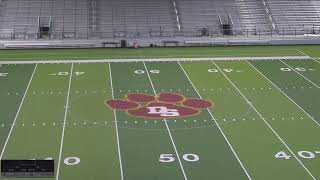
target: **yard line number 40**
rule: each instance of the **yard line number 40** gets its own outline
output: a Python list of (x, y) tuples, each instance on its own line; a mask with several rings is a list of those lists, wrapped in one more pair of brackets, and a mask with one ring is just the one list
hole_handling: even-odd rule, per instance
[[(59, 73), (54, 73), (48, 75), (55, 76), (67, 76), (71, 73), (67, 72), (57, 72)], [(84, 72), (74, 72), (73, 74), (77, 76), (83, 75), (86, 73)]]
[(0, 77), (7, 77), (8, 75), (8, 73), (6, 73), (2, 72), (2, 74), (0, 71)]
[[(72, 166), (78, 165), (80, 162), (81, 161), (79, 157), (66, 157), (63, 161), (65, 165)], [(49, 157), (45, 158), (45, 160), (53, 160), (53, 159), (52, 157)], [(29, 159), (32, 160), (37, 160), (35, 159)]]
[[(297, 155), (302, 158), (305, 159), (314, 159), (318, 157), (320, 157), (320, 151), (313, 151), (315, 152), (309, 151), (298, 151)], [(275, 158), (280, 159), (286, 160), (290, 160), (291, 158), (290, 154), (289, 156), (285, 151), (280, 151), (275, 154)]]

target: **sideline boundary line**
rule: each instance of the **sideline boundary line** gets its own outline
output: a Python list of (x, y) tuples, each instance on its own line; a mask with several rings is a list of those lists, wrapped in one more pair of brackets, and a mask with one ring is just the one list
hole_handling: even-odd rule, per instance
[(61, 64), (68, 63), (100, 63), (119, 62), (117, 63), (126, 62), (167, 62), (186, 61), (194, 61), (223, 60), (282, 60), (289, 59), (287, 60), (310, 59), (310, 57), (306, 55), (307, 56), (277, 56), (271, 57), (273, 56), (267, 57), (224, 57), (192, 58), (151, 58), (129, 59), (95, 59), (89, 60), (91, 59), (85, 60), (44, 60), (22, 61), (0, 61), (0, 64), (56, 64), (63, 63)]
[[(240, 165), (249, 179), (250, 180), (252, 179), (248, 172), (242, 163), (240, 159), (236, 153), (234, 149), (229, 141), (226, 136), (222, 129), (209, 109), (208, 107), (207, 110), (210, 115), (214, 120), (215, 123), (223, 136), (230, 148)], [(178, 63), (179, 65), (182, 70), (189, 81), (200, 98), (202, 99), (202, 97), (193, 83), (189, 77), (185, 70), (180, 63), (179, 61)]]
[(291, 98), (283, 91), (274, 83), (259, 70), (253, 65), (248, 61), (246, 62), (253, 68), (261, 75), (267, 80), (277, 89), (284, 95), (292, 102), (301, 110), (310, 118), (320, 127), (319, 121), (318, 123), (309, 113), (308, 113), (299, 105)]
[[(320, 64), (320, 62), (318, 61), (320, 58), (319, 57), (317, 58), (312, 57), (307, 54), (304, 52), (298, 49), (295, 49), (304, 55), (309, 57), (311, 59)], [(318, 60), (317, 61), (317, 59), (318, 59)]]
[[(168, 124), (166, 119), (165, 118), (163, 119), (168, 133), (173, 146), (178, 160), (183, 174), (185, 180), (189, 180), (188, 179), (185, 172), (184, 168), (181, 161), (180, 156), (178, 152), (174, 141)], [(150, 75), (147, 67), (144, 61), (143, 63), (144, 67), (147, 73), (147, 75), (151, 84), (155, 97), (157, 94), (157, 92), (156, 91)]]
[[(116, 134), (117, 142), (118, 154), (120, 169), (121, 180), (125, 179), (123, 177), (123, 170), (122, 163), (121, 152), (119, 138), (118, 124), (116, 111), (117, 110), (113, 109), (114, 115), (115, 124)], [(112, 72), (110, 62), (108, 63), (109, 73), (111, 89), (112, 99), (114, 99), (114, 95), (113, 84)]]
[(8, 142), (12, 133), (14, 127), (16, 123), (16, 121), (20, 113), (20, 111), (21, 109), (27, 94), (32, 81), (38, 65), (37, 64), (34, 68), (33, 72), (31, 76), (28, 84), (22, 99), (18, 109), (17, 111), (12, 125), (7, 138), (4, 145), (0, 156), (0, 160), (2, 160), (4, 153), (5, 150)]
[(284, 62), (285, 61), (279, 60), (288, 67), (290, 68), (302, 77), (309, 82), (315, 86), (315, 87), (320, 88), (320, 86), (319, 86), (308, 78), (299, 72), (295, 69), (291, 67), (291, 66)]
[(294, 153), (291, 149), (278, 134), (266, 120), (262, 115), (255, 107), (247, 98), (239, 89), (228, 77), (220, 68), (215, 62), (211, 61), (219, 70), (223, 75), (229, 82), (233, 86), (235, 87), (238, 92), (246, 101), (253, 109), (265, 123), (274, 134), (283, 144), (292, 155), (299, 163), (312, 178), (313, 180), (317, 180), (312, 174), (306, 167), (302, 162)]
[(60, 179), (59, 178), (59, 174), (60, 170), (61, 159), (63, 147), (65, 131), (66, 124), (68, 111), (69, 105), (69, 101), (71, 85), (72, 81), (73, 71), (73, 67), (74, 67), (72, 63), (71, 67), (69, 80), (68, 91), (66, 101), (65, 112), (64, 116), (64, 120), (62, 132), (60, 148), (58, 164), (56, 176), (56, 180)]

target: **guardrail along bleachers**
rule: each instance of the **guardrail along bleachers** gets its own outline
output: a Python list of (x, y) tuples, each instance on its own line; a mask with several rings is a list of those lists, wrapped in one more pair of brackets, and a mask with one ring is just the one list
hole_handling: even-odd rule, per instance
[(170, 12), (170, 1), (168, 0), (126, 0), (100, 0), (100, 29), (104, 36), (129, 37), (138, 37), (163, 36), (172, 35), (173, 31), (173, 24)]
[(270, 28), (268, 26), (258, 0), (221, 0), (217, 1), (209, 0), (177, 0), (181, 15), (184, 28), (185, 31), (195, 31), (193, 30), (206, 27), (211, 29), (212, 33), (216, 33), (219, 34), (219, 17), (226, 19), (230, 15), (233, 25), (232, 24), (234, 33), (243, 34), (248, 33), (245, 31), (249, 31), (251, 33), (255, 33), (258, 28), (262, 29), (267, 32)]
[[(319, 32), (320, 25), (319, 10), (319, 1), (301, 0), (266, 0), (268, 6), (274, 19), (280, 34), (284, 33), (285, 34), (309, 34)], [(318, 5), (318, 11), (316, 10)]]

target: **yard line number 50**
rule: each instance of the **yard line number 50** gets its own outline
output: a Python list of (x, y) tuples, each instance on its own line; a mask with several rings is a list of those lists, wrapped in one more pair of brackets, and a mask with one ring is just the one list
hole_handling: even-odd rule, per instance
[[(163, 163), (170, 163), (175, 161), (176, 160), (173, 155), (174, 154), (161, 154), (159, 158), (159, 161)], [(183, 160), (184, 160), (188, 162), (196, 162), (200, 160), (199, 156), (195, 154), (185, 154), (182, 156)]]

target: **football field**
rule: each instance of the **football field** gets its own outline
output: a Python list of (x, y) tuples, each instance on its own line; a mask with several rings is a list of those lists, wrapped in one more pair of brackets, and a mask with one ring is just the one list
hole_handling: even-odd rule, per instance
[[(295, 180), (320, 179), (320, 61), (316, 58), (271, 58), (261, 59), (241, 57), (237, 58), (223, 59), (172, 59), (158, 60), (143, 59), (131, 61), (115, 61), (95, 62), (83, 61), (34, 63), (33, 62), (0, 64), (0, 159), (51, 159), (55, 160), (56, 180), (220, 180), (243, 180), (247, 179), (268, 180)], [(291, 56), (303, 55), (297, 52)], [(10, 178), (0, 178), (6, 180)]]

